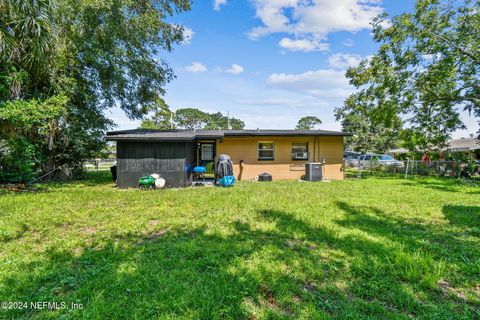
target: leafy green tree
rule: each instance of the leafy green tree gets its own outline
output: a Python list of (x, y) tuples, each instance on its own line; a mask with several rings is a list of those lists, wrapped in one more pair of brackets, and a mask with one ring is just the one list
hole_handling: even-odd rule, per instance
[(180, 128), (189, 129), (202, 129), (207, 124), (208, 120), (208, 114), (200, 110), (193, 108), (182, 108), (184, 109), (179, 109), (175, 112), (175, 116), (174, 118), (176, 123)]
[[(227, 123), (227, 126), (222, 128), (228, 129), (235, 130), (241, 130), (245, 128), (245, 122), (237, 118), (231, 117), (230, 118), (227, 122), (228, 123), (231, 125), (229, 127)], [(224, 122), (223, 122), (224, 124), (226, 123)]]
[(226, 116), (219, 112), (215, 113), (207, 114), (207, 118), (206, 122), (205, 129), (221, 129), (225, 130), (229, 129), (236, 130), (240, 130), (244, 128), (246, 124), (242, 120), (232, 117)]
[(312, 116), (306, 116), (299, 119), (299, 120), (296, 127), (297, 130), (311, 130), (315, 129), (315, 127), (321, 124), (322, 124), (322, 122), (318, 117)]
[(164, 85), (174, 78), (172, 70), (160, 56), (160, 50), (171, 51), (174, 44), (179, 43), (183, 40), (183, 29), (180, 25), (167, 23), (166, 19), (174, 13), (190, 9), (190, 0), (149, 0), (141, 1), (119, 0), (114, 1), (90, 0), (62, 0), (63, 5), (59, 13), (59, 19), (67, 36), (68, 51), (63, 53), (66, 66), (74, 78), (76, 84), (71, 91), (72, 95), (88, 103), (88, 107), (100, 111), (118, 105), (130, 118), (142, 118), (145, 106), (156, 104), (157, 97), (165, 94)]
[(354, 137), (349, 137), (345, 139), (345, 148), (364, 153), (369, 152), (383, 153), (398, 146), (399, 144), (399, 136), (402, 131), (402, 121), (397, 114), (390, 114), (386, 116), (374, 109), (370, 109), (358, 104), (358, 97), (353, 96), (346, 100), (344, 107), (335, 110), (336, 119), (341, 121), (344, 132), (350, 132), (354, 133)]
[(182, 109), (178, 109), (175, 113), (175, 122), (178, 127), (186, 129), (203, 129), (216, 130), (220, 129), (225, 130), (229, 129), (229, 127), (234, 130), (239, 130), (244, 128), (245, 124), (242, 120), (235, 118), (226, 116), (219, 112), (213, 113), (207, 113), (195, 108), (184, 108)]
[[(141, 1), (119, 0), (113, 1), (93, 0), (0, 0), (0, 115), (9, 126), (0, 128), (0, 140), (14, 139), (13, 132), (36, 148), (41, 167), (45, 170), (64, 164), (79, 168), (84, 160), (94, 156), (106, 146), (103, 140), (104, 132), (114, 124), (103, 115), (106, 109), (119, 105), (131, 119), (141, 118), (146, 110), (157, 103), (156, 99), (165, 93), (164, 85), (174, 77), (172, 70), (161, 58), (160, 53), (172, 51), (173, 45), (182, 41), (183, 31), (182, 26), (165, 22), (169, 16), (190, 9), (190, 0), (151, 0)], [(48, 122), (50, 129), (44, 130), (43, 125), (38, 123), (31, 109), (38, 108), (38, 113), (42, 113), (46, 103), (57, 102), (63, 111), (61, 115)], [(9, 121), (8, 114), (12, 108), (8, 103), (29, 105), (14, 112), (19, 119), (33, 116), (32, 127), (22, 128), (21, 122)]]
[(146, 108), (145, 113), (152, 113), (151, 117), (144, 119), (141, 124), (141, 128), (148, 129), (161, 129), (163, 130), (170, 129), (174, 126), (173, 117), (174, 114), (166, 103), (162, 98), (158, 98), (155, 104), (150, 105)]
[(29, 181), (35, 173), (39, 172), (42, 168), (42, 164), (55, 162), (55, 144), (58, 134), (59, 127), (58, 124), (65, 121), (68, 98), (64, 96), (53, 96), (42, 101), (36, 99), (26, 100), (18, 99), (4, 102), (0, 102), (0, 136), (5, 142), (5, 146), (0, 152), (0, 165), (2, 174), (0, 174), (0, 181), (17, 182), (22, 182)]
[[(363, 61), (357, 68), (350, 68), (346, 73), (351, 82), (359, 91), (351, 96), (343, 108), (342, 116), (359, 108), (368, 110), (367, 115), (376, 116), (376, 123), (393, 130), (397, 121), (391, 121), (394, 115), (400, 115), (409, 134), (404, 136), (408, 139), (413, 138), (424, 147), (433, 148), (442, 148), (453, 131), (464, 127), (459, 115), (460, 108), (469, 110), (480, 117), (480, 78), (480, 12), (477, 1), (471, 0), (458, 1), (418, 0), (413, 13), (404, 13), (387, 21), (386, 15), (376, 19), (373, 26), (374, 39), (380, 44), (379, 50), (371, 59)], [(406, 142), (410, 146), (414, 144)]]

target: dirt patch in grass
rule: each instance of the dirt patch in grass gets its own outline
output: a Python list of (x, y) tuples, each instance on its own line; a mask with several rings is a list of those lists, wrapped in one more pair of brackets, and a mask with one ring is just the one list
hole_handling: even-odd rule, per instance
[(277, 301), (274, 294), (268, 286), (267, 284), (261, 284), (260, 287), (261, 298), (259, 300), (260, 305), (269, 309), (277, 313), (279, 313), (283, 315), (288, 317), (292, 317), (293, 316), (293, 312), (290, 308), (286, 307), (282, 307)]
[(85, 227), (81, 229), (81, 233), (84, 235), (92, 235), (96, 233), (97, 232), (97, 228), (93, 227)]
[(302, 303), (302, 299), (301, 297), (297, 295), (293, 295), (292, 300), (293, 303), (298, 304)]
[(144, 236), (142, 240), (136, 242), (135, 245), (139, 246), (148, 243), (153, 242), (164, 236), (168, 231), (168, 229), (159, 229), (161, 230), (154, 231), (149, 233)]
[(71, 229), (71, 225), (68, 223), (64, 223), (60, 225), (60, 229), (63, 231), (69, 231)]
[(153, 232), (149, 234), (148, 233), (147, 239), (150, 240), (154, 240), (159, 238), (167, 233), (169, 231), (166, 229), (161, 229), (161, 230)]
[(307, 243), (306, 241), (295, 239), (288, 239), (285, 241), (285, 245), (291, 249), (294, 250), (310, 250), (312, 251), (317, 249), (318, 247), (316, 244), (312, 243)]
[(27, 189), (27, 185), (25, 184), (0, 184), (0, 190), (11, 192), (19, 192), (24, 191)]
[(479, 284), (475, 286), (473, 290), (473, 292), (479, 300), (480, 298), (480, 284)]
[(155, 226), (159, 224), (161, 221), (157, 219), (151, 219), (153, 220), (149, 220), (148, 224), (151, 226)]
[(451, 285), (448, 281), (441, 279), (437, 282), (439, 288), (444, 296), (448, 296), (452, 295), (461, 300), (465, 302), (468, 302), (468, 298), (466, 297), (465, 293), (451, 286)]

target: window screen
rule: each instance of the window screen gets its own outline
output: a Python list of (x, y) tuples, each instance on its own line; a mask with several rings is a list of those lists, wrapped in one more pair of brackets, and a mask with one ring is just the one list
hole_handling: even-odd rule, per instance
[(296, 143), (292, 143), (292, 153), (304, 153), (308, 152), (308, 143), (306, 142), (294, 142)]
[(262, 142), (258, 143), (258, 159), (265, 160), (273, 160), (274, 158), (274, 143), (272, 142)]

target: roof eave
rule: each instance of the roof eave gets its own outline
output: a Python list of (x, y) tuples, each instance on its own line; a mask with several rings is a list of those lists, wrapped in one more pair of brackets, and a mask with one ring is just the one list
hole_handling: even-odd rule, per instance
[(225, 137), (239, 138), (244, 137), (307, 137), (305, 136), (314, 137), (328, 136), (343, 137), (353, 136), (353, 133), (347, 132), (323, 131), (297, 132), (293, 131), (289, 132), (281, 132), (243, 131), (231, 132), (227, 131), (216, 134), (205, 134), (192, 132), (190, 136), (177, 137), (173, 136), (154, 136), (157, 132), (153, 130), (141, 130), (140, 132), (137, 130), (125, 130), (121, 131), (117, 131), (107, 132), (105, 139), (108, 141), (162, 141), (166, 142), (171, 141), (173, 142), (178, 141), (190, 141), (214, 139), (222, 139)]
[(140, 141), (155, 142), (190, 142), (196, 140), (193, 138), (187, 137), (183, 138), (153, 137), (124, 137), (106, 136), (106, 140), (109, 141), (125, 141), (136, 142)]
[(292, 137), (311, 136), (315, 137), (316, 136), (335, 136), (340, 137), (349, 136), (353, 136), (353, 133), (336, 132), (328, 133), (279, 133), (273, 134), (275, 133), (269, 133), (259, 132), (257, 133), (225, 133), (224, 137), (253, 137), (258, 136), (277, 137)]

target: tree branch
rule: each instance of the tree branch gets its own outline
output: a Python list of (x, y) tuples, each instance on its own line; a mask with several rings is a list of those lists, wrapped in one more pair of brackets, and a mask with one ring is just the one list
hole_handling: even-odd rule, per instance
[(434, 37), (435, 37), (447, 43), (461, 53), (474, 61), (478, 63), (480, 63), (480, 57), (474, 56), (476, 55), (459, 46), (453, 42), (441, 35), (435, 33), (431, 31), (426, 28), (420, 29), (424, 31), (425, 31)]

